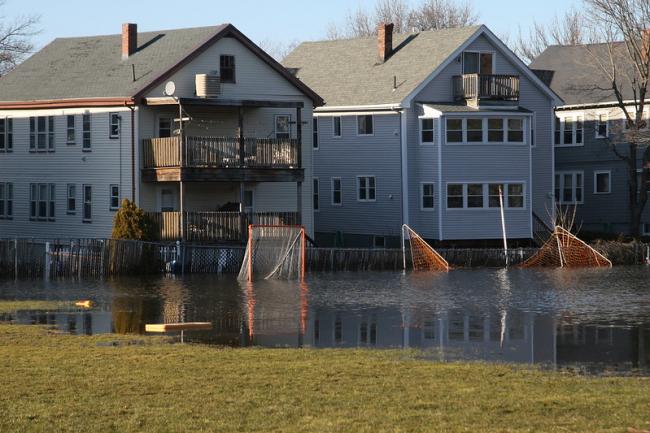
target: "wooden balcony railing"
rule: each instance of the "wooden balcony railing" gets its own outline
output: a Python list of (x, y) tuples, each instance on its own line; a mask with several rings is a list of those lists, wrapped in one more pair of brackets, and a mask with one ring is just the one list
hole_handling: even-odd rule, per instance
[(185, 136), (182, 147), (180, 137), (143, 139), (143, 168), (199, 167), (212, 168), (300, 168), (300, 152), (298, 140), (292, 139), (246, 138), (241, 140), (236, 137), (205, 137)]
[(149, 212), (148, 215), (156, 222), (159, 240), (166, 241), (173, 241), (181, 239), (181, 221), (184, 220), (185, 230), (184, 229), (185, 240), (197, 242), (238, 242), (244, 240), (247, 235), (246, 228), (249, 224), (282, 225), (300, 225), (300, 216), (298, 212), (277, 212), (255, 213), (251, 214), (234, 212), (187, 211), (183, 220), (181, 217), (181, 212)]
[(453, 77), (453, 84), (454, 96), (456, 100), (480, 99), (489, 100), (518, 101), (520, 94), (520, 81), (518, 75), (494, 75), (466, 74)]

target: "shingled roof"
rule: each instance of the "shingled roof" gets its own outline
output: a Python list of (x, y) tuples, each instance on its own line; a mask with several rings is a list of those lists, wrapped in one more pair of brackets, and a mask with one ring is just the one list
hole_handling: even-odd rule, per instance
[[(409, 95), (437, 68), (442, 64), (465, 42), (481, 28), (480, 25), (459, 28), (406, 34), (397, 34), (393, 36), (393, 52), (384, 63), (378, 62), (377, 37), (329, 41), (307, 42), (300, 45), (283, 60), (283, 65), (293, 71), (299, 79), (317, 91), (325, 100), (327, 106), (350, 106), (400, 103)], [(398, 87), (393, 91), (394, 76)]]
[[(550, 46), (530, 64), (530, 68), (537, 71), (538, 75), (544, 76), (551, 88), (564, 100), (567, 105), (608, 103), (617, 101), (611, 88), (611, 81), (601, 66), (610, 64), (610, 52), (607, 44), (584, 44), (586, 45)], [(625, 45), (621, 42), (612, 44), (615, 61), (619, 67), (630, 63), (625, 53)], [(619, 81), (621, 81), (624, 99), (629, 100), (633, 99), (632, 88), (624, 80), (624, 75), (620, 69), (619, 74)]]
[[(137, 51), (123, 61), (121, 53), (122, 34), (68, 38), (57, 38), (6, 75), (0, 78), (0, 101), (4, 103), (11, 102), (44, 101), (98, 98), (135, 98), (177, 69), (219, 38), (228, 36), (237, 38), (263, 60), (314, 100), (317, 104), (322, 101), (318, 95), (290, 74), (278, 63), (260, 49), (229, 23), (216, 26), (191, 28), (137, 33)], [(135, 82), (133, 78), (133, 67), (135, 71)]]

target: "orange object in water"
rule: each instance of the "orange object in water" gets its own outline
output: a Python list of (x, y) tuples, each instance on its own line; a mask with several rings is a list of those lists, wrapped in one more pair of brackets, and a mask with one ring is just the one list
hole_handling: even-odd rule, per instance
[(553, 234), (547, 242), (540, 248), (538, 252), (520, 265), (521, 268), (542, 267), (578, 268), (581, 267), (612, 267), (612, 262), (603, 255), (568, 231), (560, 226), (556, 226)]
[(413, 271), (449, 271), (450, 267), (447, 261), (425, 241), (414, 231), (408, 225), (403, 225), (402, 230), (402, 234), (403, 238), (402, 242), (404, 266), (406, 270), (406, 249), (405, 244), (407, 240), (409, 241)]
[(92, 308), (93, 304), (93, 302), (89, 300), (84, 300), (82, 301), (78, 301), (74, 303), (74, 305), (81, 308), (85, 308), (87, 309)]

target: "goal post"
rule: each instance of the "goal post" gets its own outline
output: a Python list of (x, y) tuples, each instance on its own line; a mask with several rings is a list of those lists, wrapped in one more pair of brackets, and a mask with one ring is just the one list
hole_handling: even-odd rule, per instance
[(239, 280), (253, 281), (257, 279), (304, 279), (306, 258), (306, 237), (304, 227), (300, 226), (278, 225), (249, 225), (247, 245), (239, 275)]
[[(407, 257), (407, 251), (410, 252), (412, 267), (414, 271), (449, 271), (450, 267), (447, 261), (434, 249), (412, 229), (405, 223), (402, 227), (402, 243), (403, 265), (406, 271)], [(408, 242), (408, 251), (407, 249)]]

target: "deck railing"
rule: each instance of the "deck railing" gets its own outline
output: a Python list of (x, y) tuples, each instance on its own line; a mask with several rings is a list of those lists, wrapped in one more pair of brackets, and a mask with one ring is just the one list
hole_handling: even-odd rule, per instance
[(250, 224), (277, 225), (300, 225), (300, 217), (298, 212), (281, 212), (247, 213), (212, 211), (187, 211), (183, 220), (180, 212), (153, 212), (147, 213), (157, 225), (158, 240), (165, 241), (172, 241), (181, 239), (181, 221), (184, 220), (184, 231), (185, 240), (197, 242), (212, 242), (216, 241), (231, 242), (239, 242), (246, 238), (246, 227)]
[(300, 152), (298, 140), (292, 139), (246, 138), (241, 140), (237, 137), (205, 137), (187, 136), (182, 140), (184, 145), (180, 146), (180, 137), (156, 138), (143, 140), (143, 164), (145, 168), (197, 167), (214, 168), (300, 168)]
[(477, 99), (481, 99), (511, 101), (515, 101), (519, 100), (520, 90), (520, 81), (518, 75), (497, 75), (475, 74), (465, 74), (458, 76), (453, 76), (453, 82), (454, 96), (456, 100)]

